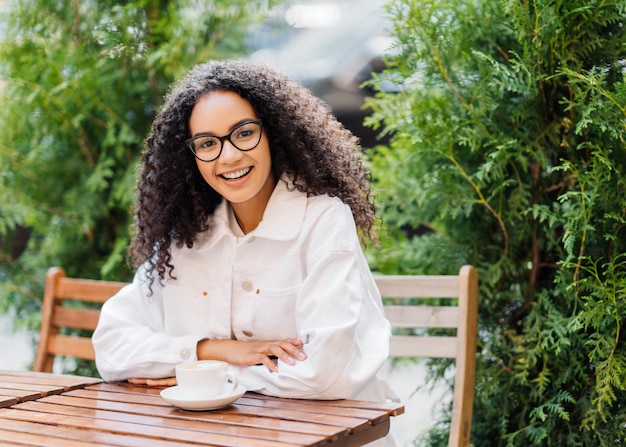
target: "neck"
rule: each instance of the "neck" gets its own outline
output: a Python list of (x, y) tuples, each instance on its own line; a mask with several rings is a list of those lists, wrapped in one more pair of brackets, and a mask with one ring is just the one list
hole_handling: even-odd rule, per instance
[(269, 200), (274, 190), (276, 183), (272, 175), (270, 175), (262, 188), (255, 197), (248, 201), (237, 203), (231, 203), (236, 219), (240, 227), (244, 234), (247, 234), (257, 228), (262, 219)]

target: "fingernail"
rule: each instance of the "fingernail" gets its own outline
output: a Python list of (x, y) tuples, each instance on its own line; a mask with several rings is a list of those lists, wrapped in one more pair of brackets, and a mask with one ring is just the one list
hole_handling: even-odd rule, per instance
[(297, 355), (300, 360), (305, 360), (307, 357), (305, 353), (301, 351), (297, 353)]
[(288, 358), (287, 356), (287, 363), (291, 365), (294, 365), (295, 364), (295, 360), (294, 358), (289, 356)]

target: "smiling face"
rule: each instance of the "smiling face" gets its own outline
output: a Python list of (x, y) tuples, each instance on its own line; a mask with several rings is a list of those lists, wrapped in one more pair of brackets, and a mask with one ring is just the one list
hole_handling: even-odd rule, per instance
[[(259, 143), (255, 148), (245, 152), (238, 149), (227, 139), (223, 143), (222, 152), (217, 159), (207, 162), (196, 159), (197, 166), (203, 178), (214, 190), (231, 203), (244, 232), (251, 231), (259, 222), (276, 184), (272, 174), (272, 165), (269, 144), (264, 131)], [(190, 117), (189, 124), (192, 137), (201, 134), (221, 137), (229, 134), (242, 123), (258, 119), (251, 104), (234, 92), (214, 91), (201, 97), (193, 109)], [(231, 137), (235, 140), (235, 134)]]

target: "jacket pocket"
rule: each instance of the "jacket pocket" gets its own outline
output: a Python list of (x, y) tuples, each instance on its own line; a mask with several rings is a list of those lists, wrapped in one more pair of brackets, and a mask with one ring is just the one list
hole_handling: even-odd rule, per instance
[(293, 338), (298, 336), (296, 325), (296, 307), (298, 296), (301, 286), (296, 285), (287, 288), (273, 289), (260, 289), (253, 302), (254, 310), (254, 326), (256, 334), (262, 334), (262, 338), (267, 340), (272, 339)]
[(202, 334), (203, 330), (203, 323), (208, 307), (208, 301), (207, 297), (203, 295), (201, 290), (196, 290), (172, 284), (167, 284), (163, 289), (164, 325), (166, 333), (177, 336), (179, 335)]

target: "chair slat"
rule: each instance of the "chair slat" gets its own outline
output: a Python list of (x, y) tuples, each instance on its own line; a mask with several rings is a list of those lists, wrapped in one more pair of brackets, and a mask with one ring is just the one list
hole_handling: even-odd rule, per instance
[[(52, 372), (55, 356), (66, 356), (90, 360), (94, 360), (95, 356), (90, 336), (81, 337), (60, 335), (61, 329), (79, 329), (93, 331), (97, 325), (100, 311), (96, 309), (85, 307), (85, 303), (93, 303), (102, 304), (127, 284), (122, 282), (106, 281), (77, 278), (67, 278), (64, 269), (57, 267), (51, 267), (46, 274), (39, 343), (33, 368), (35, 371)], [(68, 305), (72, 301), (81, 302), (76, 305)]]
[(71, 308), (60, 306), (56, 306), (53, 315), (53, 325), (60, 328), (61, 327), (76, 329), (95, 330), (99, 319), (100, 311), (96, 309), (75, 308)]
[(393, 328), (413, 328), (417, 329), (442, 328), (456, 328), (456, 336), (393, 335), (390, 344), (390, 357), (414, 357), (451, 358), (455, 360), (456, 371), (448, 447), (469, 447), (470, 438), (474, 392), (477, 334), (478, 278), (475, 268), (471, 266), (462, 266), (458, 275), (448, 276), (431, 276), (417, 275), (395, 276), (375, 276), (375, 280), (383, 298), (453, 298), (457, 300), (457, 306), (432, 306), (420, 299), (415, 305), (385, 305), (385, 313)]
[(63, 277), (58, 279), (56, 287), (55, 296), (58, 299), (72, 299), (90, 302), (102, 303), (119, 291), (127, 283), (119, 282), (84, 279), (69, 278)]
[(394, 328), (454, 328), (458, 327), (459, 311), (457, 306), (423, 306), (419, 305), (401, 306), (390, 305), (384, 307), (386, 317)]
[(60, 335), (56, 334), (49, 337), (47, 349), (48, 352), (55, 355), (70, 356), (83, 359), (91, 360), (95, 360), (95, 353), (90, 338), (86, 337), (80, 337)]
[(457, 341), (456, 337), (449, 337), (429, 336), (425, 337), (417, 336), (393, 336), (390, 343), (390, 357), (417, 357), (440, 358), (455, 358), (457, 353)]
[(383, 297), (394, 298), (457, 298), (459, 295), (459, 283), (458, 276), (423, 276), (401, 275), (388, 275), (384, 276), (375, 276), (375, 280), (380, 292)]
[[(458, 306), (430, 306), (426, 303), (412, 306), (385, 306), (386, 315), (395, 328), (456, 328), (456, 337), (393, 335), (390, 345), (390, 357), (412, 357), (455, 358), (456, 369), (452, 414), (448, 447), (468, 447), (470, 436), (475, 374), (477, 326), (478, 281), (476, 271), (472, 266), (463, 266), (458, 275), (438, 276), (375, 276), (375, 280), (382, 296), (386, 298), (457, 298)], [(93, 360), (95, 356), (90, 337), (61, 336), (58, 329), (65, 327), (92, 330), (97, 324), (99, 310), (67, 308), (62, 306), (69, 300), (102, 303), (119, 291), (127, 283), (73, 278), (67, 278), (62, 268), (54, 267), (47, 272), (40, 335), (40, 340), (34, 367), (35, 371), (51, 371), (55, 354)]]

